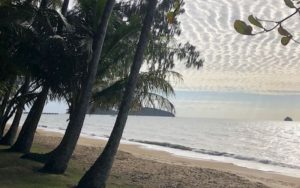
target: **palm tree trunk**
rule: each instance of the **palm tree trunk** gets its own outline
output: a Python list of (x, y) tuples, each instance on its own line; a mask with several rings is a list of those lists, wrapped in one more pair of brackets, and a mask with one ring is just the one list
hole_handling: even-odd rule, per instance
[(38, 8), (42, 9), (46, 9), (47, 8), (49, 4), (49, 0), (41, 0), (40, 7)]
[(11, 91), (11, 89), (9, 89), (9, 90), (5, 92), (2, 102), (0, 108), (0, 116), (1, 118), (4, 114), (5, 109), (7, 105), (10, 95)]
[(5, 112), (7, 111), (9, 99), (14, 85), (16, 80), (16, 77), (15, 77), (11, 79), (10, 80), (8, 83), (8, 87), (6, 92), (3, 98), (0, 108), (0, 139), (1, 139), (3, 135), (3, 131), (4, 131), (7, 120), (6, 121), (7, 117)]
[[(64, 0), (61, 8), (61, 13), (65, 18), (66, 16), (69, 4), (69, 0)], [(58, 27), (57, 34), (61, 35), (60, 34), (62, 33), (63, 29), (63, 24), (60, 24)]]
[(44, 86), (42, 90), (33, 105), (24, 123), (17, 140), (15, 144), (11, 147), (11, 150), (18, 152), (27, 153), (29, 152), (33, 142), (34, 136), (36, 130), (46, 101), (49, 90), (49, 86)]
[(8, 121), (13, 114), (10, 113), (13, 113), (14, 110), (13, 105), (14, 107), (14, 102), (12, 101), (10, 101), (7, 106), (5, 110), (5, 112), (1, 118), (0, 121), (0, 139), (1, 139), (4, 133), (5, 128)]
[(7, 121), (8, 123), (9, 118), (8, 116), (10, 111), (12, 107), (12, 106), (9, 105), (7, 109), (5, 110), (7, 110), (3, 116), (1, 117), (0, 122), (0, 140), (2, 139), (4, 132), (4, 131), (6, 127)]
[(18, 128), (23, 112), (24, 104), (23, 106), (19, 106), (17, 109), (13, 122), (10, 128), (4, 137), (0, 140), (0, 144), (5, 145), (12, 145), (14, 141), (17, 134)]
[[(17, 107), (17, 110), (12, 124), (10, 128), (4, 137), (0, 140), (0, 144), (5, 145), (12, 145), (16, 137), (19, 125), (23, 112), (26, 100), (22, 98)], [(21, 95), (26, 95), (29, 89), (29, 86), (30, 80), (28, 76), (26, 76), (24, 85), (22, 87)]]
[(102, 13), (101, 23), (99, 24), (95, 39), (96, 43), (95, 50), (93, 51), (93, 55), (92, 60), (89, 64), (87, 77), (84, 82), (84, 86), (81, 93), (79, 100), (74, 110), (74, 114), (70, 115), (70, 121), (67, 128), (64, 136), (61, 142), (57, 148), (56, 148), (43, 168), (43, 171), (50, 173), (54, 173), (58, 174), (60, 173), (64, 173), (67, 167), (69, 161), (79, 138), (85, 117), (90, 99), (92, 94), (92, 89), (96, 75), (97, 71), (98, 63), (99, 63), (103, 45), (110, 16), (114, 5), (116, 0), (107, 0), (103, 14)]
[(66, 16), (69, 3), (69, 0), (64, 0), (62, 5), (61, 12), (63, 16)]
[(148, 0), (147, 13), (143, 23), (143, 27), (141, 33), (139, 41), (135, 55), (129, 78), (124, 95), (122, 100), (117, 118), (114, 127), (107, 144), (104, 149), (102, 153), (91, 168), (87, 171), (78, 184), (77, 188), (105, 188), (108, 177), (116, 154), (118, 149), (119, 145), (126, 123), (131, 103), (133, 99), (134, 93), (137, 83), (140, 69), (143, 62), (144, 52), (148, 44), (148, 39), (151, 28), (153, 21), (154, 16), (157, 3), (157, 0)]
[(9, 98), (11, 94), (12, 90), (16, 80), (16, 77), (15, 77), (11, 79), (10, 79), (8, 83), (7, 91), (5, 93), (3, 97), (3, 100), (1, 101), (0, 110), (0, 117), (2, 117), (5, 111), (5, 109), (9, 100)]

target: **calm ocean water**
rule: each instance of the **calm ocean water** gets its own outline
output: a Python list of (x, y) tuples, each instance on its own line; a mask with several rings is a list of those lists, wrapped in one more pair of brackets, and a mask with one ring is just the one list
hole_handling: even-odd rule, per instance
[[(205, 159), (233, 163), (240, 166), (267, 171), (272, 171), (293, 176), (300, 177), (300, 123), (296, 122), (250, 121), (222, 120), (190, 118), (146, 117), (130, 116), (123, 137), (123, 142), (127, 142), (136, 143), (149, 149), (156, 149), (166, 151), (176, 155), (192, 158)], [(108, 137), (112, 129), (116, 116), (98, 115), (87, 115), (82, 133), (87, 136), (104, 138)], [(40, 122), (39, 127), (47, 127), (47, 129), (55, 131), (64, 131), (66, 128), (68, 115), (43, 115)]]

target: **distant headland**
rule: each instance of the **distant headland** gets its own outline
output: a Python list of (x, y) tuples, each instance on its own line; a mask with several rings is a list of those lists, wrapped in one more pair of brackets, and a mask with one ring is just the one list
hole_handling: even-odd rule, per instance
[[(174, 114), (167, 111), (162, 110), (158, 109), (150, 108), (142, 108), (141, 110), (137, 111), (133, 111), (129, 112), (129, 115), (140, 116), (154, 116), (171, 117), (175, 117), (175, 115)], [(90, 110), (89, 113), (90, 114), (109, 115), (117, 115), (117, 111), (115, 110), (109, 110), (97, 109), (93, 111)]]
[(290, 117), (287, 117), (283, 120), (286, 121), (292, 121), (294, 120)]
[[(41, 114), (48, 115), (58, 115), (60, 113), (48, 113), (46, 112)], [(24, 112), (24, 114), (28, 114), (30, 112)]]

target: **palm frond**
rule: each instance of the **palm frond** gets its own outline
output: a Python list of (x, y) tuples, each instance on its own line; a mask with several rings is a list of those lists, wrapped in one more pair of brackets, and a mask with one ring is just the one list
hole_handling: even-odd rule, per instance
[(175, 107), (171, 101), (167, 98), (161, 95), (159, 95), (155, 93), (141, 93), (140, 98), (136, 97), (133, 102), (133, 104), (138, 104), (138, 110), (145, 107), (157, 109), (164, 110), (169, 112), (175, 115), (176, 111), (175, 112)]
[[(152, 72), (144, 72), (140, 74), (134, 98), (132, 105), (132, 109), (140, 109), (144, 107), (148, 107), (166, 110), (172, 113), (175, 113), (175, 109), (173, 104), (168, 100), (168, 97), (175, 95), (174, 90), (172, 86), (166, 78), (168, 74), (169, 74), (180, 79), (181, 75), (176, 72), (163, 73), (160, 71), (154, 71)], [(94, 91), (92, 103), (93, 109), (98, 108), (110, 109), (114, 109), (118, 108), (121, 99), (126, 85), (127, 83), (128, 77), (126, 77), (116, 81), (103, 89), (104, 88), (98, 88), (98, 90)]]

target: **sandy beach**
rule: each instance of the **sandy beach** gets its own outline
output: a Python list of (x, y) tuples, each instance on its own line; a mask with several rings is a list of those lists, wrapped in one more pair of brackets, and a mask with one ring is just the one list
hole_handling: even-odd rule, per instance
[[(277, 174), (270, 172), (265, 172), (241, 167), (231, 164), (212, 161), (198, 160), (179, 157), (166, 152), (146, 149), (141, 146), (133, 144), (121, 144), (116, 160), (112, 170), (112, 176), (117, 177), (126, 177), (128, 184), (143, 187), (211, 187), (253, 187), (296, 188), (300, 188), (300, 178), (291, 177)], [(87, 169), (95, 160), (100, 153), (106, 141), (98, 139), (84, 137), (80, 137), (79, 143), (73, 156), (73, 160), (83, 165), (83, 170)], [(55, 147), (60, 141), (62, 134), (39, 129), (35, 138), (35, 143), (46, 146), (50, 149)]]

